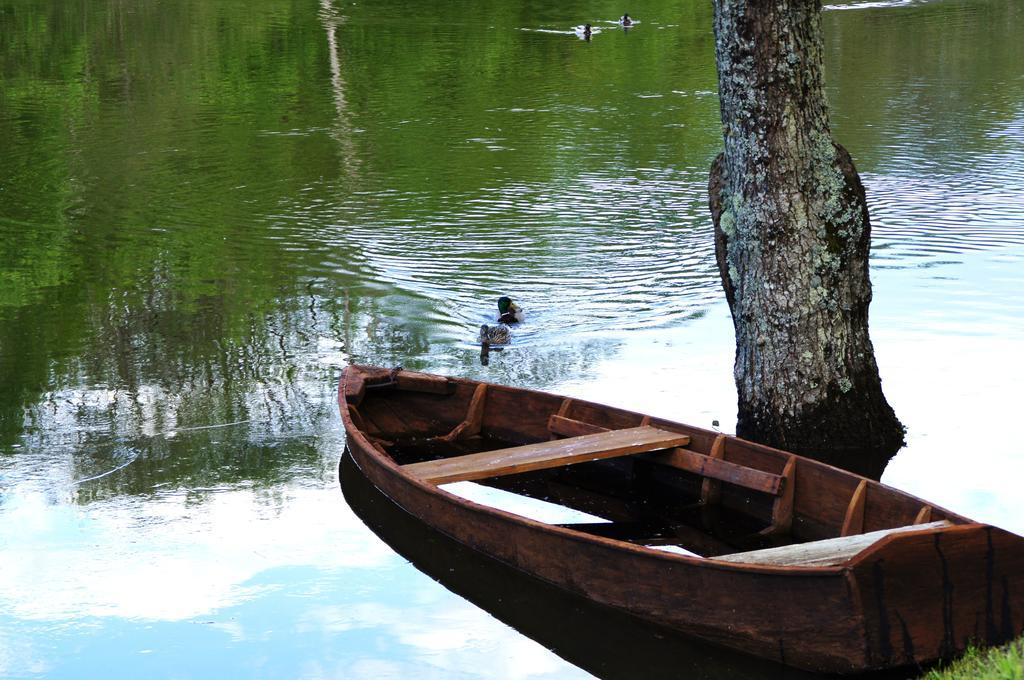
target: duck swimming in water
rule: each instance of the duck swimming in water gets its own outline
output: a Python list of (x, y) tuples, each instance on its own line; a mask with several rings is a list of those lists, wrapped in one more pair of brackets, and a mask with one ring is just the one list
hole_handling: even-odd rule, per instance
[(497, 323), (492, 325), (481, 324), (478, 339), (481, 346), (481, 363), (487, 366), (489, 353), (493, 344), (496, 350), (500, 350), (502, 345), (506, 345), (511, 342), (512, 330), (509, 325), (523, 322), (524, 314), (521, 308), (517, 305), (507, 296), (501, 296), (497, 303), (499, 315), (497, 319)]
[(483, 347), (488, 347), (491, 345), (504, 345), (511, 342), (511, 329), (503, 323), (493, 325), (481, 324), (478, 340)]
[(481, 364), (488, 365), (488, 356), (493, 344), (496, 350), (500, 350), (502, 345), (506, 345), (511, 342), (512, 330), (509, 325), (522, 322), (524, 318), (523, 310), (507, 296), (501, 296), (497, 303), (499, 314), (496, 325), (481, 324), (478, 338), (481, 348)]
[(624, 14), (620, 20), (620, 24), (625, 27), (632, 26), (633, 22), (631, 18), (630, 18), (628, 14)]
[(498, 300), (497, 304), (499, 313), (497, 320), (500, 323), (505, 324), (518, 323), (524, 321), (524, 314), (521, 308), (512, 301), (510, 297), (506, 296), (502, 296)]
[(478, 340), (480, 344), (480, 361), (483, 366), (489, 366), (490, 351), (500, 351), (511, 342), (511, 329), (505, 324), (490, 325), (486, 324), (481, 324)]

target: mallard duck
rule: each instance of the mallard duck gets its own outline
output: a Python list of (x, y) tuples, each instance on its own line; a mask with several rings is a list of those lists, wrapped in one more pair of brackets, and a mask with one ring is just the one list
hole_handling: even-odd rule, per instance
[(621, 19), (620, 22), (622, 26), (627, 27), (632, 26), (633, 22), (631, 18), (630, 18), (628, 14), (624, 14)]
[(596, 29), (589, 24), (584, 24), (583, 26), (579, 26), (572, 29), (581, 40), (589, 40), (592, 35), (596, 33), (600, 33), (601, 29)]
[(517, 305), (507, 296), (501, 296), (497, 302), (499, 314), (497, 321), (502, 324), (509, 324), (522, 322), (524, 319), (524, 314), (521, 308)]
[(482, 346), (499, 345), (508, 344), (511, 340), (511, 329), (503, 323), (492, 325), (482, 324), (480, 328), (479, 341)]

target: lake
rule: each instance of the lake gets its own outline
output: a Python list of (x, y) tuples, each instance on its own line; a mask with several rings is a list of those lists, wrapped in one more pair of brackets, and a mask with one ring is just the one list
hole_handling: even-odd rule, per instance
[[(71, 3), (49, 0), (0, 0), (0, 677), (313, 677), (560, 678), (615, 674), (518, 632), (416, 569), (366, 527), (339, 490), (338, 464), (345, 443), (334, 396), (341, 367), (358, 362), (410, 368), (559, 392), (730, 432), (736, 416), (731, 319), (717, 275), (706, 195), (708, 168), (721, 146), (710, 1), (651, 0), (628, 7), (604, 2), (519, 3), (135, 0)], [(1018, 0), (882, 0), (825, 5), (826, 75), (836, 139), (850, 150), (865, 183), (873, 222), (871, 330), (886, 395), (908, 430), (908, 446), (889, 464), (882, 481), (976, 519), (1024, 534), (1024, 445), (1015, 430), (1024, 400), (1024, 9)], [(475, 337), (502, 294), (511, 295), (528, 314), (512, 345), (482, 366)], [(601, 29), (585, 42), (573, 30), (586, 21)], [(626, 32), (614, 22), (625, 10), (639, 22)]]

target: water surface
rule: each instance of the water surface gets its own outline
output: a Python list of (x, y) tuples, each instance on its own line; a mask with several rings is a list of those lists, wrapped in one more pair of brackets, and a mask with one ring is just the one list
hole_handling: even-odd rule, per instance
[[(656, 0), (628, 11), (641, 22), (627, 32), (613, 24), (624, 8), (608, 3), (291, 2), (0, 2), (0, 676), (43, 676), (574, 677), (588, 674), (424, 576), (375, 537), (346, 505), (336, 480), (343, 439), (333, 397), (338, 371), (350, 362), (396, 365), (561, 392), (729, 431), (735, 420), (731, 322), (717, 278), (705, 195), (708, 165), (721, 147), (709, 2)], [(826, 7), (827, 75), (836, 136), (853, 154), (867, 188), (874, 229), (872, 331), (886, 393), (910, 432), (882, 480), (966, 515), (1024, 533), (1023, 450), (1015, 431), (1024, 380), (1024, 49), (1024, 10), (1013, 0), (840, 2)], [(512, 346), (481, 367), (473, 338), (501, 293), (511, 294), (529, 313)], [(572, 31), (586, 21), (603, 29), (587, 43)]]

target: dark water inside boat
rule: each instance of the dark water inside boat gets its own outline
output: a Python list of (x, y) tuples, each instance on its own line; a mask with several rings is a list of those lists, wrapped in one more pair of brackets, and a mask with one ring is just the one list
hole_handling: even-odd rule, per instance
[[(721, 145), (709, 4), (703, 0), (652, 0), (637, 8), (599, 2), (454, 3), (438, 0), (183, 2), (0, 0), (0, 676), (575, 677), (589, 673), (441, 587), (381, 542), (346, 505), (337, 488), (337, 462), (345, 443), (333, 397), (338, 371), (352, 361), (417, 368), (568, 394), (727, 431), (735, 423), (731, 326), (715, 270), (705, 196), (708, 165)], [(909, 446), (892, 462), (883, 480), (961, 513), (1024, 533), (1024, 452), (1015, 431), (1024, 375), (1024, 49), (1024, 10), (1017, 0), (884, 0), (830, 3), (825, 10), (828, 82), (837, 138), (851, 150), (864, 178), (874, 221), (872, 329), (887, 395), (909, 429)], [(482, 366), (474, 338), (506, 292), (528, 312), (509, 347)], [(516, 508), (553, 522), (587, 521), (525, 498)], [(510, 502), (500, 489), (467, 488), (489, 502)], [(585, 43), (572, 30), (587, 21), (603, 29)], [(640, 21), (626, 33), (613, 23), (625, 10)]]
[(426, 438), (414, 438), (393, 440), (387, 448), (390, 457), (401, 465), (465, 455), (485, 451), (511, 447), (516, 445), (497, 438), (484, 436), (478, 436), (471, 438), (449, 442), (436, 437)]

